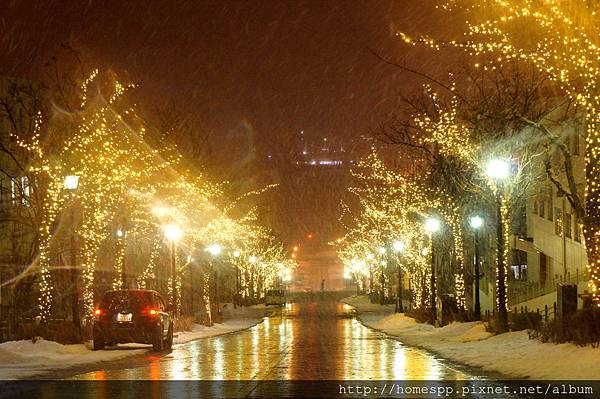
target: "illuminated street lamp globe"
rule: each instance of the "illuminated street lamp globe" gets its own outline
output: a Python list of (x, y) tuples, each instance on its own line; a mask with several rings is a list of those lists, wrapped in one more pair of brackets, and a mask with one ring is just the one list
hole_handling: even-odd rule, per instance
[(393, 244), (393, 250), (397, 253), (402, 252), (404, 249), (404, 244), (402, 241), (396, 240)]
[(378, 250), (379, 254), (384, 255), (386, 253), (386, 249), (383, 247), (379, 247)]
[(235, 258), (239, 258), (241, 256), (241, 252), (239, 250), (235, 250), (233, 253), (233, 255)]
[(170, 241), (175, 242), (181, 239), (182, 235), (182, 231), (177, 225), (169, 224), (164, 227), (164, 233), (166, 238)]
[(493, 179), (498, 180), (506, 179), (510, 174), (510, 165), (507, 161), (499, 159), (491, 159), (486, 166), (486, 172), (487, 176)]
[(474, 216), (470, 218), (470, 224), (473, 229), (478, 229), (482, 226), (484, 221), (482, 217), (478, 216)]
[(440, 223), (439, 219), (430, 217), (426, 219), (425, 224), (425, 230), (430, 233), (434, 233), (438, 231), (440, 228), (441, 223)]
[(78, 188), (79, 176), (73, 175), (69, 175), (64, 178), (64, 185), (65, 189), (70, 190), (75, 190)]
[(216, 244), (212, 244), (206, 248), (206, 251), (210, 253), (213, 256), (218, 256), (222, 252), (222, 248), (221, 245), (214, 243)]
[(257, 257), (252, 255), (252, 257), (251, 255), (248, 259), (249, 263), (253, 264), (256, 263), (257, 259)]

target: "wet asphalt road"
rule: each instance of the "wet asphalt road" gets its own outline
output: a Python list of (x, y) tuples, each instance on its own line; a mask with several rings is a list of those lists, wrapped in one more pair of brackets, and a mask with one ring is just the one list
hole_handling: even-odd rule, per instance
[(442, 380), (479, 378), (473, 372), (440, 360), (425, 351), (405, 346), (400, 342), (364, 326), (357, 320), (351, 307), (337, 302), (311, 302), (290, 304), (259, 324), (245, 331), (199, 340), (175, 346), (172, 353), (160, 355), (148, 355), (132, 364), (125, 362), (116, 367), (83, 373), (69, 378), (80, 380), (292, 380)]

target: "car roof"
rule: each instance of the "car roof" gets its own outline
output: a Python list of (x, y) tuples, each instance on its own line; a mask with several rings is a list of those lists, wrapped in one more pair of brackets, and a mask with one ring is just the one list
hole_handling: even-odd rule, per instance
[(154, 290), (138, 289), (124, 289), (120, 290), (109, 290), (104, 293), (123, 292), (140, 292), (157, 293), (158, 295), (158, 292)]

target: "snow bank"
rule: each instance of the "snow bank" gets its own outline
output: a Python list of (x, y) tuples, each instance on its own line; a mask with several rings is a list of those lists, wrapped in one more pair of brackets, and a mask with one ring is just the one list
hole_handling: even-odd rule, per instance
[(364, 299), (352, 297), (342, 301), (355, 307), (362, 322), (369, 327), (380, 330), (397, 338), (405, 344), (423, 348), (434, 352), (447, 359), (469, 365), (479, 367), (486, 371), (500, 373), (508, 377), (556, 380), (597, 380), (600, 376), (600, 364), (597, 360), (600, 355), (600, 348), (578, 347), (572, 344), (564, 344), (556, 345), (529, 339), (526, 331), (521, 331), (495, 335), (486, 331), (484, 322), (455, 323), (439, 328), (426, 324), (419, 323), (415, 320), (402, 314), (390, 314), (388, 310), (382, 307), (378, 313), (368, 301), (368, 306), (363, 307)]
[[(0, 344), (0, 380), (28, 378), (62, 369), (90, 364), (117, 360), (136, 355), (148, 353), (151, 349), (149, 345), (137, 344), (125, 344), (99, 351), (90, 350), (91, 344), (85, 344), (63, 345), (52, 341), (40, 340), (34, 343), (30, 339), (21, 341), (11, 341)], [(174, 344), (182, 344), (194, 340), (230, 333), (248, 328), (260, 322), (273, 308), (262, 305), (233, 309), (233, 306), (225, 305), (222, 312), (225, 319), (223, 323), (208, 327), (196, 324), (191, 332), (177, 333), (174, 337)]]

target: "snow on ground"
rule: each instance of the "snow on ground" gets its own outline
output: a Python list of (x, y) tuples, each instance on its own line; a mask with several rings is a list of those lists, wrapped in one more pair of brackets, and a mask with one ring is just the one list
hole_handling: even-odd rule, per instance
[[(23, 379), (62, 369), (89, 364), (118, 360), (131, 356), (144, 354), (149, 352), (151, 348), (147, 345), (139, 344), (123, 344), (100, 351), (91, 351), (91, 343), (85, 344), (64, 345), (51, 341), (39, 340), (34, 343), (30, 339), (20, 341), (11, 341), (0, 344), (0, 380)], [(222, 311), (225, 321), (211, 327), (195, 324), (192, 332), (185, 332), (175, 333), (174, 344), (182, 344), (193, 340), (230, 333), (248, 328), (260, 322), (273, 308), (262, 305), (233, 309), (232, 305), (228, 303)]]
[(405, 344), (420, 347), (434, 352), (447, 359), (472, 366), (480, 367), (489, 372), (495, 372), (514, 378), (523, 378), (557, 380), (597, 380), (600, 376), (600, 364), (597, 360), (600, 355), (600, 348), (581, 347), (571, 344), (551, 344), (529, 339), (526, 331), (511, 332), (497, 335), (487, 332), (483, 322), (453, 323), (438, 329), (428, 324), (418, 323), (415, 319), (399, 314), (395, 314), (378, 305), (370, 304), (366, 296), (359, 297), (353, 296), (341, 301), (355, 307), (360, 318), (365, 325), (396, 337)]
[(257, 305), (249, 307), (239, 307), (235, 310), (231, 304), (226, 304), (222, 311), (225, 322), (208, 327), (200, 324), (194, 324), (193, 331), (180, 332), (175, 334), (174, 339), (174, 344), (180, 344), (194, 340), (213, 336), (225, 334), (249, 328), (258, 323), (273, 310), (273, 306)]

